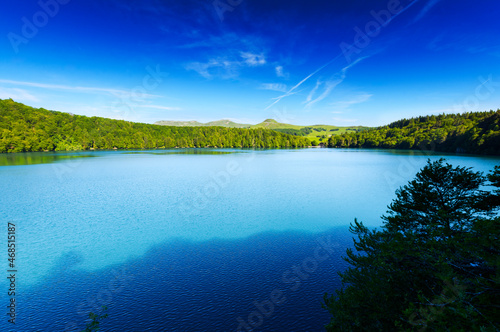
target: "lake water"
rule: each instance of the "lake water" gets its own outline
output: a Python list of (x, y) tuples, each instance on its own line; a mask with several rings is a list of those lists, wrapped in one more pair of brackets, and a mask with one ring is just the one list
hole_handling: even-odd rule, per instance
[[(290, 150), (180, 150), (162, 151), (112, 151), (65, 153), (0, 154), (0, 193), (1, 247), (7, 248), (7, 222), (16, 224), (16, 327), (7, 322), (9, 281), (3, 276), (0, 280), (0, 302), (4, 313), (0, 322), (0, 331), (75, 331), (83, 329), (88, 313), (104, 305), (108, 306), (109, 318), (103, 321), (101, 331), (251, 331), (321, 331), (330, 316), (321, 308), (323, 292), (333, 292), (339, 285), (338, 271), (346, 267), (341, 257), (352, 241), (347, 229), (355, 217), (372, 227), (381, 226), (381, 219), (397, 188), (411, 180), (427, 159), (436, 160), (442, 155), (400, 151), (316, 149)], [(486, 172), (500, 163), (500, 158), (446, 155), (448, 162)], [(8, 276), (7, 249), (2, 258), (2, 273)]]

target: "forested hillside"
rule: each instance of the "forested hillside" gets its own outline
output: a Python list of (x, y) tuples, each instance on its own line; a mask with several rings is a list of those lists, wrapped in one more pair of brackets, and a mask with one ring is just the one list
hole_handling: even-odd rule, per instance
[(422, 149), (446, 152), (456, 152), (482, 154), (500, 154), (500, 110), (495, 111), (455, 114), (424, 116), (416, 118), (400, 120), (385, 126), (364, 131), (348, 133), (330, 137), (328, 141), (328, 147), (346, 147), (412, 149)]
[[(96, 149), (143, 149), (189, 147), (246, 147), (269, 148), (304, 147), (312, 144), (307, 135), (328, 130), (324, 128), (276, 129), (257, 128), (253, 129), (213, 127), (195, 127), (161, 126), (95, 117), (89, 117), (34, 108), (9, 100), (0, 100), (0, 152), (54, 151), (70, 151)], [(496, 111), (428, 116), (400, 120), (383, 127), (359, 130), (353, 129), (326, 139), (329, 147), (412, 149), (421, 149), (445, 152), (453, 152), (500, 155), (500, 110)]]
[(186, 147), (251, 147), (264, 148), (303, 147), (311, 145), (309, 140), (303, 137), (292, 136), (266, 129), (249, 129), (214, 127), (176, 127), (162, 126), (102, 118), (74, 115), (67, 113), (37, 109), (9, 100), (0, 100), (0, 152), (57, 151), (70, 151), (96, 149), (144, 149)]
[(353, 127), (341, 127), (329, 125), (310, 125), (306, 126), (294, 125), (286, 123), (281, 123), (273, 119), (266, 119), (266, 120), (255, 125), (235, 123), (229, 120), (221, 120), (205, 123), (201, 123), (197, 121), (158, 121), (154, 124), (169, 126), (187, 126), (191, 127), (196, 126), (218, 126), (235, 128), (268, 129), (274, 130), (283, 133), (296, 136), (302, 136), (312, 140), (312, 145), (316, 146), (320, 143), (326, 144), (329, 137), (333, 135), (338, 135), (349, 132), (354, 132), (368, 129), (368, 127), (357, 126)]
[(271, 129), (280, 132), (297, 136), (302, 136), (306, 137), (312, 141), (314, 146), (321, 142), (326, 145), (327, 141), (330, 136), (339, 135), (344, 133), (360, 131), (368, 129), (368, 127), (357, 126), (353, 127), (341, 127), (321, 124), (304, 126), (294, 125), (278, 122), (273, 119), (267, 119), (261, 123), (252, 126), (251, 128), (260, 128)]

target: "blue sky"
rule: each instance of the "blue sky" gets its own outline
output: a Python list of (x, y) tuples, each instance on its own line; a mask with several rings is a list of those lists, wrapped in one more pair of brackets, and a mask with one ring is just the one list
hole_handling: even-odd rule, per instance
[(270, 117), (282, 122), (305, 125), (317, 124), (378, 126), (406, 117), (431, 114), (500, 109), (500, 3), (496, 0), (473, 1), (429, 0), (354, 0), (350, 1), (288, 0), (144, 0), (140, 1), (108, 0), (97, 2), (81, 0), (4, 1), (0, 24), (0, 98), (10, 98), (32, 106), (78, 114), (152, 123), (159, 120), (196, 120), (204, 122), (226, 118), (239, 122), (256, 124)]

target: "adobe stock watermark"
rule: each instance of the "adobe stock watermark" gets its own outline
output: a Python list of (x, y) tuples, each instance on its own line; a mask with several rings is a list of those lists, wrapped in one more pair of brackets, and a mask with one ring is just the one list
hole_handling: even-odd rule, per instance
[(45, 27), (49, 23), (50, 19), (55, 17), (59, 13), (61, 5), (67, 5), (71, 0), (40, 0), (38, 3), (40, 10), (34, 13), (30, 19), (25, 16), (21, 17), (22, 24), (20, 34), (12, 32), (9, 32), (7, 36), (13, 49), (16, 54), (19, 53), (19, 46), (23, 44), (28, 44), (30, 40), (34, 38), (38, 34), (39, 30)]
[(277, 109), (273, 111), (274, 117), (275, 120), (280, 123), (291, 123), (296, 117), (288, 112), (286, 108), (282, 108), (284, 109), (282, 111), (278, 110)]
[(119, 99), (114, 104), (114, 112), (118, 114), (123, 118), (130, 116), (135, 114), (134, 107), (136, 107), (143, 103), (146, 97), (151, 97), (150, 93), (159, 87), (160, 85), (168, 75), (168, 73), (161, 71), (160, 65), (158, 63), (155, 68), (148, 66), (145, 69), (147, 73), (144, 76), (140, 84), (131, 89), (129, 93), (123, 94), (113, 93)]
[[(109, 307), (107, 306), (113, 302), (113, 295), (121, 293), (130, 284), (128, 283), (136, 278), (128, 272), (125, 267), (120, 270), (114, 269), (112, 270), (113, 278), (109, 280), (108, 284), (100, 289), (97, 293), (83, 301), (76, 307), (77, 313), (80, 317), (88, 317), (90, 311), (94, 313), (99, 312), (102, 307)], [(80, 331), (81, 326), (73, 322), (66, 323), (64, 331), (69, 332)]]
[[(455, 105), (453, 109), (455, 113), (472, 112), (477, 112), (481, 111), (480, 107), (480, 103), (491, 98), (500, 87), (500, 81), (495, 81), (492, 74), (490, 74), (487, 79), (480, 75), (478, 78), (479, 83), (474, 90), (474, 92), (466, 97), (464, 99), (461, 103)], [(421, 157), (416, 155), (410, 155), (401, 161), (398, 167), (397, 173), (386, 171), (384, 174), (386, 181), (392, 192), (399, 188), (398, 184), (402, 183), (406, 184), (405, 178), (406, 179), (413, 177), (416, 173), (424, 165), (420, 165)], [(430, 149), (421, 148), (417, 151), (421, 151), (425, 156), (431, 156), (436, 150), (436, 144), (433, 142), (429, 142)], [(465, 152), (463, 149), (457, 149), (456, 153)]]
[(75, 169), (79, 167), (82, 163), (83, 161), (81, 160), (85, 157), (78, 158), (80, 157), (75, 157), (77, 158), (72, 158), (68, 161), (62, 162), (56, 162), (52, 164), (52, 168), (59, 182), (63, 182), (65, 176), (66, 176), (74, 172)]
[(214, 0), (212, 4), (221, 22), (225, 21), (224, 20), (224, 14), (229, 11), (229, 12), (233, 12), (236, 8), (236, 7), (240, 6), (243, 1), (244, 0)]
[(300, 264), (294, 265), (288, 270), (283, 273), (281, 279), (282, 285), (273, 289), (265, 300), (259, 302), (254, 300), (253, 304), (255, 308), (245, 319), (240, 316), (236, 318), (237, 323), (236, 332), (241, 332), (243, 331), (252, 332), (263, 326), (265, 320), (271, 317), (279, 307), (287, 301), (287, 296), (296, 291), (301, 287), (302, 283), (311, 277), (317, 270), (320, 264), (332, 257), (340, 246), (338, 242), (334, 242), (331, 235), (323, 237), (317, 239), (318, 246), (314, 250), (312, 256), (304, 258)]
[(480, 106), (482, 101), (485, 101), (491, 98), (494, 93), (500, 88), (500, 81), (494, 81), (492, 73), (486, 79), (482, 76), (479, 76), (478, 79), (479, 83), (474, 90), (474, 93), (468, 96), (460, 103), (454, 106), (455, 112), (476, 112), (481, 111)]
[[(222, 190), (230, 185), (232, 179), (240, 174), (244, 170), (238, 161), (232, 160), (226, 164), (226, 168), (216, 173), (210, 173), (210, 180), (202, 186), (193, 190), (194, 197), (188, 201), (184, 201), (178, 206), (181, 213), (187, 220), (194, 215), (208, 207), (210, 202), (216, 199), (220, 195)], [(252, 160), (253, 156), (251, 156)]]
[[(421, 148), (417, 150), (410, 150), (408, 156), (400, 160), (397, 170), (397, 172), (385, 171), (384, 176), (391, 193), (395, 193), (398, 188), (407, 184), (409, 180), (407, 179), (412, 179), (419, 170), (426, 165), (422, 162), (428, 159), (422, 159), (422, 156), (426, 156), (428, 157), (432, 156), (435, 150), (435, 144), (430, 142), (430, 149), (426, 150), (426, 149)], [(413, 151), (422, 152), (419, 154), (412, 154)]]
[[(214, 201), (220, 196), (222, 191), (230, 185), (235, 177), (239, 176), (243, 172), (244, 168), (240, 162), (233, 159), (227, 162), (224, 168), (218, 172), (214, 172), (210, 173), (210, 180), (203, 185), (197, 188), (193, 191), (194, 197), (188, 201), (184, 201), (178, 205), (181, 213), (188, 222), (192, 217), (209, 206), (210, 202)], [(244, 164), (248, 165), (250, 163), (255, 159), (255, 154), (252, 150), (247, 158), (243, 158)]]
[(371, 43), (372, 39), (379, 35), (383, 27), (387, 26), (396, 14), (401, 13), (404, 9), (399, 0), (390, 0), (387, 5), (387, 9), (384, 9), (377, 12), (375, 10), (369, 11), (373, 19), (366, 23), (363, 29), (357, 26), (354, 29), (355, 35), (351, 44), (343, 42), (340, 45), (341, 50), (348, 63), (352, 63), (352, 54), (358, 54)]

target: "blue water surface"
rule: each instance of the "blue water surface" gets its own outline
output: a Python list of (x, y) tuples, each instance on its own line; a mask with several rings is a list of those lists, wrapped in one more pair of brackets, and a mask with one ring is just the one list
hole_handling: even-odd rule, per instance
[[(290, 150), (218, 150), (178, 149), (165, 151), (111, 151), (68, 153), (40, 153), (0, 155), (0, 216), (4, 231), (0, 245), (6, 249), (7, 222), (16, 224), (16, 326), (9, 324), (5, 314), (0, 321), (0, 331), (76, 331), (83, 330), (88, 313), (106, 304), (109, 316), (102, 324), (101, 331), (318, 331), (328, 322), (328, 313), (321, 308), (323, 292), (332, 292), (340, 286), (337, 272), (347, 267), (340, 257), (353, 242), (347, 228), (355, 217), (372, 227), (381, 226), (381, 220), (398, 187), (407, 183), (427, 161), (445, 157), (451, 164), (471, 167), (475, 170), (487, 172), (500, 163), (497, 157), (460, 156), (400, 151), (314, 149)], [(0, 299), (6, 314), (8, 281), (2, 277)], [(1, 268), (6, 275), (8, 267), (6, 251)]]

